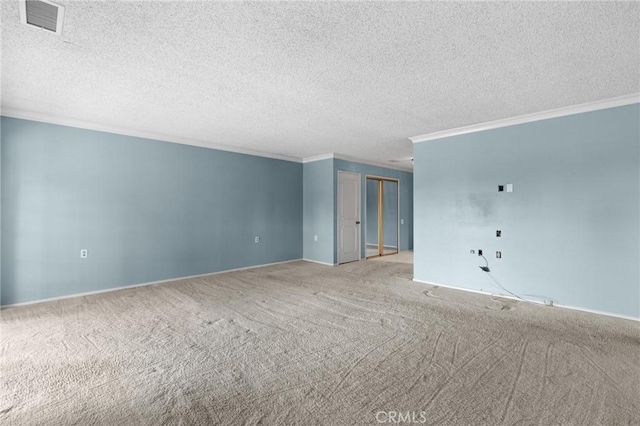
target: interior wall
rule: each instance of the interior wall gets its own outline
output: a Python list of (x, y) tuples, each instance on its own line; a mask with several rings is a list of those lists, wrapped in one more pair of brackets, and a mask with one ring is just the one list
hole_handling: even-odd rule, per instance
[[(413, 248), (413, 173), (401, 171), (338, 159), (327, 159), (303, 164), (304, 186), (304, 259), (331, 264), (337, 264), (337, 175), (339, 170), (357, 173), (361, 173), (361, 218), (365, 219), (366, 174), (400, 179), (400, 214), (405, 223), (400, 226), (400, 250), (408, 250)], [(366, 221), (361, 228), (361, 259), (366, 257), (365, 243), (366, 242)], [(318, 240), (313, 239), (317, 234)]]
[[(303, 192), (302, 164), (228, 152), (23, 120), (1, 117), (2, 259), (1, 304), (11, 304), (161, 280), (302, 258)], [(88, 258), (80, 259), (80, 249), (88, 249)]]
[(333, 206), (334, 201), (333, 176), (333, 158), (303, 164), (303, 171), (304, 215), (303, 228), (304, 250), (303, 255), (304, 259), (324, 263), (333, 264), (333, 248), (334, 244), (333, 231), (334, 227)]
[(2, 209), (4, 194), (2, 183), (2, 154), (3, 150), (2, 125), (3, 122), (0, 116), (0, 306), (2, 303), (1, 295), (2, 283), (2, 266), (3, 262), (2, 253), (2, 247), (4, 244), (3, 234), (4, 222), (2, 218)]
[[(413, 173), (391, 169), (339, 159), (333, 159), (333, 206), (334, 228), (333, 237), (334, 241), (333, 248), (333, 261), (337, 264), (337, 247), (335, 243), (337, 240), (337, 179), (338, 171), (345, 171), (361, 174), (361, 218), (365, 219), (366, 195), (366, 175), (369, 175), (399, 179), (400, 207), (399, 214), (404, 223), (400, 225), (400, 230), (399, 237), (400, 241), (399, 246), (400, 251), (413, 249)], [(366, 223), (361, 228), (361, 258), (365, 259), (366, 255), (365, 243), (366, 239)]]
[[(635, 104), (626, 106), (557, 118), (419, 143), (414, 145), (415, 214), (418, 219), (415, 230), (414, 279), (501, 294), (507, 294), (495, 281), (513, 293), (534, 300), (550, 300), (558, 304), (640, 318), (640, 107)], [(478, 269), (485, 262), (469, 251), (483, 248), (491, 270), (490, 275)], [(513, 192), (498, 192), (498, 185), (513, 184)], [(502, 251), (502, 259), (496, 259), (495, 251)], [(496, 230), (502, 230), (502, 237), (496, 238)]]

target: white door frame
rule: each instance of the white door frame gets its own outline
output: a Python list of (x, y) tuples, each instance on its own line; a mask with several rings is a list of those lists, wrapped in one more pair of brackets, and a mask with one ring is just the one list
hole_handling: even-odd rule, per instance
[(362, 261), (362, 221), (361, 205), (362, 195), (361, 174), (359, 173), (338, 170), (337, 179), (337, 206), (336, 210), (337, 222), (336, 248), (337, 254), (337, 263), (341, 264), (340, 252), (341, 253), (340, 247), (341, 211), (341, 193), (340, 178), (341, 174), (348, 174), (357, 176), (357, 210), (357, 214), (359, 219), (358, 240), (357, 248), (358, 252), (358, 261)]

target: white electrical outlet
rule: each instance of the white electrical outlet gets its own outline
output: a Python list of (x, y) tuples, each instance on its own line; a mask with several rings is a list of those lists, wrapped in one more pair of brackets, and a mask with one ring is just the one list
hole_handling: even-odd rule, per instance
[(507, 184), (506, 187), (506, 192), (513, 192), (513, 184)]
[(255, 238), (255, 243), (259, 243), (260, 242), (260, 238), (261, 237), (257, 236)]
[(314, 241), (318, 241), (318, 237), (316, 234), (314, 237)]
[(84, 258), (83, 259), (88, 257), (88, 250), (86, 249), (82, 249), (80, 252), (80, 258)]
[(404, 219), (401, 219), (400, 223), (402, 224), (400, 225), (404, 225)]

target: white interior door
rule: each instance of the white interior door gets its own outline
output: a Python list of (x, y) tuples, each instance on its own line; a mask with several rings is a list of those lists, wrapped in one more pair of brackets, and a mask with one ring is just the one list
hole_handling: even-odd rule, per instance
[(337, 205), (338, 223), (338, 263), (340, 264), (360, 260), (360, 250), (361, 246), (360, 241), (361, 236), (360, 227), (361, 218), (360, 215), (360, 174), (338, 171), (338, 201)]

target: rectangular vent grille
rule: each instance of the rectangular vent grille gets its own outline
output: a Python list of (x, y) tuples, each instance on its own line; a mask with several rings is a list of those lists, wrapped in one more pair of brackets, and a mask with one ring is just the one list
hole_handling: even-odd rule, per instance
[(22, 23), (30, 25), (50, 31), (60, 35), (62, 28), (62, 20), (64, 16), (64, 8), (48, 1), (36, 0), (22, 0), (20, 3), (20, 13)]

